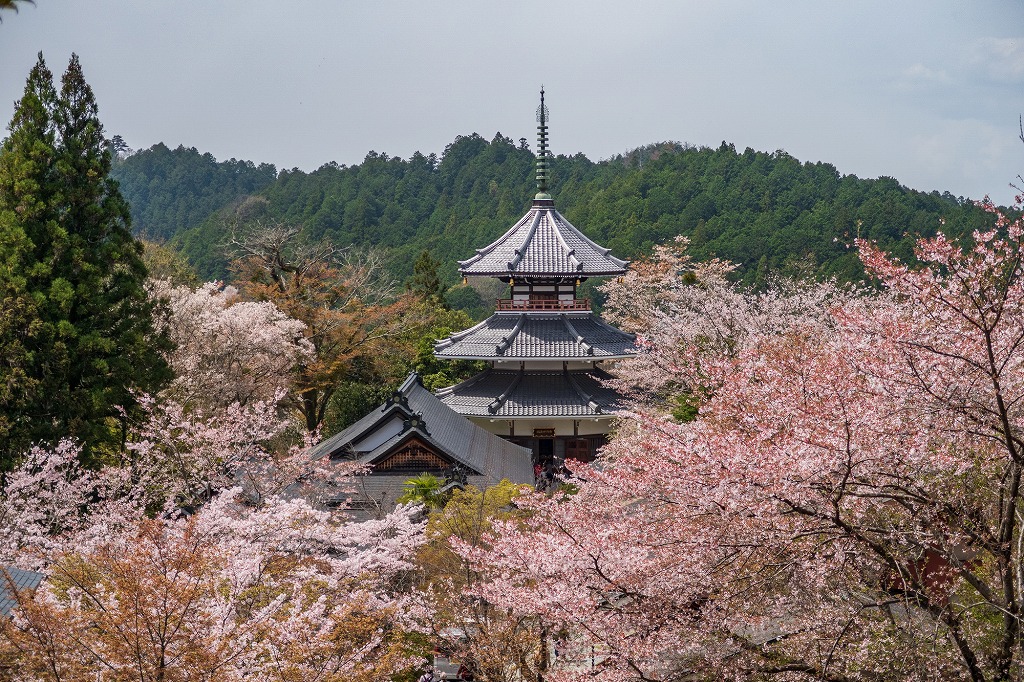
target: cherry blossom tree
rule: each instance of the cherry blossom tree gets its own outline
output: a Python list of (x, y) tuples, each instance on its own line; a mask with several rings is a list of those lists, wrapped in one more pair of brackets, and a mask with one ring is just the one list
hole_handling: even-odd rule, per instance
[[(343, 511), (328, 512), (300, 496), (303, 485), (320, 473), (310, 464), (305, 448), (297, 447), (284, 457), (267, 451), (264, 442), (282, 427), (274, 401), (233, 406), (211, 421), (174, 404), (143, 400), (150, 419), (140, 427), (125, 464), (93, 472), (80, 469), (75, 445), (66, 442), (51, 451), (35, 449), (7, 479), (0, 507), (3, 559), (45, 571), (48, 579), (30, 600), (23, 595), (12, 620), (0, 626), (0, 658), (17, 680), (178, 679), (379, 680), (422, 661), (410, 635), (428, 623), (420, 598), (410, 590), (411, 560), (423, 540), (418, 508), (403, 506), (379, 520), (352, 524)], [(352, 472), (333, 466), (330, 485), (343, 490)]]
[(292, 373), (298, 364), (312, 359), (313, 347), (304, 337), (305, 324), (289, 317), (271, 302), (242, 301), (234, 288), (210, 282), (194, 289), (188, 286), (174, 286), (169, 280), (150, 280), (149, 285), (151, 298), (164, 301), (166, 313), (159, 324), (175, 345), (166, 358), (177, 376), (165, 394), (182, 405), (210, 410), (274, 399), (276, 394), (290, 387)]
[[(275, 465), (279, 459), (269, 447), (269, 441), (287, 429), (290, 421), (280, 416), (278, 403), (285, 393), (281, 390), (273, 399), (242, 405), (237, 402), (213, 412), (188, 410), (180, 403), (166, 398), (160, 401), (145, 396), (140, 399), (146, 417), (135, 429), (127, 445), (123, 466), (131, 472), (131, 477), (150, 509), (171, 506), (195, 507), (212, 497), (215, 492), (235, 486), (246, 476), (278, 469)], [(300, 453), (293, 451), (287, 460), (301, 460)]]
[(381, 521), (355, 524), (299, 501), (275, 498), (256, 509), (238, 503), (234, 493), (221, 495), (189, 519), (144, 519), (92, 546), (55, 555), (47, 580), (31, 599), (22, 599), (12, 620), (3, 626), (2, 654), (12, 663), (13, 680), (246, 680), (379, 680), (419, 662), (407, 634), (418, 628), (420, 613), (415, 598), (400, 588), (422, 534), (409, 509), (400, 509)]
[[(723, 306), (717, 287), (701, 286), (701, 267), (669, 269), (648, 285), (654, 323), (647, 338), (654, 356), (639, 360), (634, 384), (682, 387), (699, 395), (693, 420), (681, 424), (640, 403), (595, 466), (575, 465), (575, 493), (520, 498), (519, 505), (532, 514), (532, 528), (506, 522), (488, 547), (460, 547), (490, 578), (478, 593), (499, 607), (539, 616), (551, 631), (565, 633), (551, 679), (606, 679), (1009, 680), (1021, 677), (1024, 536), (1021, 532), (1022, 401), (1024, 397), (1024, 273), (1021, 266), (1024, 226), (991, 210), (995, 225), (962, 247), (941, 236), (920, 242), (914, 268), (893, 260), (868, 243), (859, 243), (865, 265), (882, 287), (876, 295), (837, 292), (831, 287), (772, 292), (767, 299), (732, 289)], [(742, 317), (767, 308), (794, 313)]]
[(621, 328), (638, 335), (638, 344), (644, 351), (631, 365), (626, 380), (618, 386), (637, 400), (650, 405), (683, 392), (697, 400), (708, 379), (704, 364), (737, 356), (762, 336), (778, 334), (797, 324), (829, 324), (830, 310), (859, 294), (855, 289), (838, 287), (830, 283), (810, 283), (777, 278), (770, 289), (760, 292), (741, 289), (728, 280), (736, 266), (720, 260), (694, 261), (687, 252), (688, 239), (679, 236), (673, 243), (655, 247), (652, 257), (635, 262), (624, 277), (613, 280), (601, 287), (607, 298), (605, 316)]
[(140, 680), (380, 680), (421, 663), (420, 641), (428, 619), (409, 578), (423, 535), (419, 509), (404, 506), (376, 521), (352, 524), (343, 510), (330, 512), (316, 506), (313, 491), (324, 489), (335, 495), (353, 485), (354, 467), (318, 466), (306, 454), (312, 439), (283, 453), (277, 440), (291, 422), (279, 410), (290, 371), (309, 350), (302, 323), (289, 319), (270, 303), (240, 303), (231, 291), (211, 285), (194, 290), (154, 282), (152, 294), (171, 302), (171, 315), (164, 321), (179, 346), (170, 359), (179, 375), (173, 387), (157, 396), (138, 396), (143, 418), (133, 420), (121, 460), (96, 471), (78, 466), (79, 446), (69, 441), (30, 451), (16, 470), (6, 476), (0, 500), (0, 560), (44, 571), (48, 578), (30, 599), (21, 594), (12, 620), (0, 623), (0, 662), (7, 680)]

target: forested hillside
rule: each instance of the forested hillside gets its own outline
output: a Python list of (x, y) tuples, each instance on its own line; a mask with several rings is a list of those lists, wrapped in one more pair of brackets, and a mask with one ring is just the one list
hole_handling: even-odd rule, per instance
[(270, 164), (231, 160), (219, 162), (209, 153), (201, 154), (197, 149), (180, 146), (173, 150), (160, 142), (149, 149), (131, 155), (114, 163), (111, 176), (119, 182), (122, 195), (129, 201), (135, 233), (148, 239), (165, 240), (200, 223), (216, 211), (234, 200), (262, 190), (273, 182), (277, 174), (276, 168)]
[[(664, 142), (597, 163), (580, 154), (552, 159), (553, 193), (557, 206), (577, 227), (622, 257), (635, 258), (657, 244), (682, 233), (692, 239), (692, 253), (699, 258), (716, 256), (740, 263), (742, 280), (754, 284), (770, 271), (859, 279), (862, 268), (848, 246), (857, 235), (875, 240), (901, 257), (909, 258), (914, 237), (936, 233), (943, 217), (950, 232), (962, 235), (982, 223), (975, 205), (953, 195), (909, 190), (890, 177), (871, 180), (841, 175), (830, 163), (802, 163), (784, 152), (737, 151), (725, 142), (716, 149)], [(475, 134), (457, 138), (440, 157), (417, 153), (407, 160), (371, 151), (360, 165), (346, 166), (330, 163), (312, 172), (283, 171), (271, 182), (272, 166), (233, 161), (220, 163), (191, 149), (168, 150), (162, 144), (126, 159), (116, 170), (138, 226), (144, 234), (171, 239), (206, 277), (225, 277), (225, 226), (239, 197), (249, 192), (265, 195), (273, 219), (301, 225), (307, 238), (385, 248), (396, 275), (407, 278), (417, 254), (426, 248), (438, 255), (448, 279), (455, 279), (455, 262), (497, 237), (525, 212), (533, 193), (533, 152), (499, 133), (491, 142)]]

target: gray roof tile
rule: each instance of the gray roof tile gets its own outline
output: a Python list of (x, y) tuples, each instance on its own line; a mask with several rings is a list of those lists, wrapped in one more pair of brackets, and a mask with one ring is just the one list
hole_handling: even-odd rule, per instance
[(8, 566), (0, 567), (0, 616), (10, 616), (12, 611), (17, 605), (17, 599), (15, 592), (37, 589), (46, 575), (37, 572), (24, 570)]
[(438, 391), (437, 396), (454, 411), (463, 415), (502, 418), (543, 417), (586, 417), (605, 416), (619, 410), (619, 397), (615, 391), (603, 384), (612, 377), (602, 370), (584, 371), (521, 371), (489, 369), (460, 384)]
[(438, 342), (435, 346), (435, 355), (440, 358), (455, 359), (551, 359), (558, 360), (623, 358), (635, 355), (635, 337), (609, 325), (591, 313), (496, 313), (482, 323)]
[(475, 256), (460, 262), (460, 272), (465, 275), (498, 276), (543, 276), (566, 277), (612, 276), (624, 273), (628, 262), (611, 256), (609, 250), (598, 245), (584, 235), (560, 214), (549, 200), (537, 200), (526, 215), (495, 242), (477, 251)]
[[(533, 474), (530, 450), (513, 444), (477, 426), (447, 406), (423, 387), (417, 374), (412, 373), (395, 394), (406, 401), (388, 401), (343, 431), (324, 441), (310, 452), (313, 459), (342, 454), (371, 464), (381, 458), (403, 442), (412, 429), (421, 438), (493, 484), (505, 479), (518, 483), (533, 483)], [(412, 426), (365, 451), (353, 451), (352, 445), (380, 425), (395, 418), (396, 412), (404, 412), (405, 416), (419, 415), (426, 427), (422, 429)]]

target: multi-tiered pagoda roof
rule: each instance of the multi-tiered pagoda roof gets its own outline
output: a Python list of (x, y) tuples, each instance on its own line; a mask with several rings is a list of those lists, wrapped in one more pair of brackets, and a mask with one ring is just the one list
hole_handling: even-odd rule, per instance
[(635, 355), (635, 337), (607, 324), (591, 311), (590, 300), (578, 297), (580, 283), (588, 278), (624, 275), (628, 263), (611, 255), (610, 251), (588, 238), (558, 212), (547, 190), (547, 113), (542, 94), (539, 112), (539, 151), (537, 165), (538, 192), (528, 212), (503, 235), (459, 264), (462, 275), (492, 277), (510, 283), (510, 298), (497, 300), (495, 313), (487, 320), (436, 343), (435, 355), (440, 358), (490, 361), (491, 368), (460, 384), (437, 392), (441, 401), (460, 414), (488, 422), (523, 419), (599, 420), (617, 411), (618, 395), (604, 383), (612, 377), (597, 367), (597, 362), (627, 358)]
[(598, 245), (584, 235), (558, 212), (550, 199), (537, 199), (527, 213), (508, 231), (493, 243), (477, 251), (475, 256), (459, 263), (463, 276), (486, 276), (502, 278), (582, 278), (598, 276), (616, 276), (624, 273), (628, 262), (612, 256), (609, 250)]
[(618, 410), (619, 395), (604, 384), (612, 376), (600, 370), (577, 371), (513, 370), (489, 369), (464, 382), (437, 392), (437, 396), (454, 411), (467, 416), (507, 419), (542, 418), (595, 418), (609, 415)]

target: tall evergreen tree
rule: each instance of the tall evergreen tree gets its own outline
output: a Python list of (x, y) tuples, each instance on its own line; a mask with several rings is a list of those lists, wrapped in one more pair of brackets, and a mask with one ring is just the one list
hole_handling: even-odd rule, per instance
[[(131, 236), (128, 207), (110, 176), (111, 158), (90, 86), (85, 82), (77, 56), (73, 54), (57, 97), (41, 54), (9, 129), (11, 133), (0, 154), (0, 261), (19, 261), (16, 270), (0, 270), (0, 292), (23, 292), (32, 304), (2, 338), (28, 338), (24, 383), (32, 392), (5, 400), (0, 392), (0, 412), (9, 417), (0, 455), (8, 464), (28, 443), (50, 441), (66, 436), (81, 440), (90, 458), (116, 448), (124, 430), (119, 426), (120, 407), (130, 410), (134, 403), (133, 390), (154, 391), (170, 374), (158, 351), (165, 342), (153, 334), (152, 306), (143, 287), (146, 275), (139, 243)], [(0, 374), (0, 386), (11, 379)]]
[(441, 278), (439, 270), (441, 265), (432, 255), (429, 250), (424, 249), (415, 261), (413, 268), (413, 274), (406, 284), (406, 289), (426, 302), (446, 308), (445, 294), (447, 287)]
[(29, 74), (22, 99), (18, 103), (0, 152), (0, 464), (9, 465), (13, 452), (27, 445), (37, 406), (40, 402), (38, 373), (32, 369), (40, 326), (36, 299), (32, 296), (30, 284), (48, 277), (49, 266), (37, 244), (44, 244), (56, 226), (54, 167), (56, 155), (56, 138), (51, 115), (57, 99), (52, 76), (40, 53), (38, 62)]

